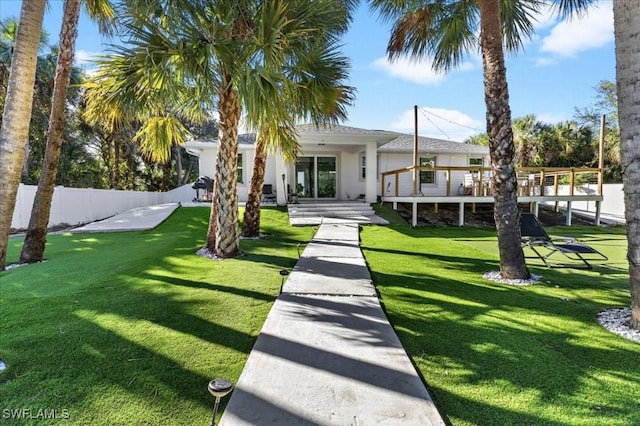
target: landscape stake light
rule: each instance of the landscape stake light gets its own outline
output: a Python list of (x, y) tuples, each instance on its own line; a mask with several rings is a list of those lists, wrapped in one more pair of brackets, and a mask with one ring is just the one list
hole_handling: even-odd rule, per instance
[(218, 378), (210, 381), (208, 385), (208, 389), (211, 394), (215, 397), (215, 402), (214, 406), (212, 419), (211, 426), (215, 426), (215, 420), (217, 412), (221, 398), (225, 396), (231, 392), (233, 388), (232, 382), (226, 379)]
[(290, 273), (286, 270), (280, 270), (279, 273), (282, 278), (281, 279), (281, 286), (280, 291), (281, 293), (283, 288), (284, 282), (286, 278), (289, 274)]

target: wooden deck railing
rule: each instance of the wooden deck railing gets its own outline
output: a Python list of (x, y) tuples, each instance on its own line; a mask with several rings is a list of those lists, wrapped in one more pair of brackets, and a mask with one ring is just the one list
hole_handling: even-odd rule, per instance
[[(576, 188), (585, 184), (597, 184), (596, 195), (602, 195), (602, 168), (526, 167), (516, 169), (519, 186), (519, 195), (531, 195), (548, 196), (559, 195), (559, 185), (569, 185), (569, 195), (573, 197)], [(416, 195), (418, 191), (414, 190), (412, 194), (400, 195), (400, 176), (409, 173), (414, 174), (419, 190), (419, 171), (444, 171), (446, 180), (446, 196), (460, 195), (451, 193), (452, 177), (454, 171), (460, 179), (465, 174), (473, 174), (479, 191), (488, 192), (482, 195), (491, 195), (490, 186), (490, 180), (491, 168), (475, 166), (410, 166), (404, 168), (381, 172), (381, 193), (383, 197), (387, 194), (387, 182), (390, 176), (394, 177), (395, 185), (392, 197)], [(520, 193), (520, 191), (528, 191), (528, 193)]]

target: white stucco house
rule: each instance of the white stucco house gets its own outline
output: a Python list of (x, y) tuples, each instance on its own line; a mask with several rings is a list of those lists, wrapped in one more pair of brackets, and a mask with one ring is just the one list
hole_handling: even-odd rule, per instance
[[(276, 191), (278, 205), (287, 204), (288, 188), (297, 193), (299, 201), (352, 200), (364, 196), (364, 202), (373, 203), (383, 194), (380, 177), (382, 172), (400, 169), (414, 165), (414, 135), (381, 130), (371, 130), (337, 125), (318, 128), (312, 125), (298, 125), (302, 154), (295, 164), (286, 164), (278, 153), (269, 155), (266, 168), (265, 184), (271, 184)], [(485, 147), (447, 140), (418, 137), (418, 157), (421, 165), (448, 166), (489, 166), (489, 149)], [(254, 153), (255, 134), (239, 135), (239, 148), (238, 195), (241, 202), (246, 200), (251, 176)], [(199, 157), (199, 175), (213, 177), (217, 150), (217, 140), (190, 140), (183, 146), (191, 154)], [(446, 195), (446, 171), (421, 171), (419, 177), (419, 194), (426, 196)], [(405, 173), (398, 178), (398, 185), (406, 191), (414, 185), (411, 174)], [(464, 170), (452, 174), (450, 184), (456, 187), (464, 182)]]

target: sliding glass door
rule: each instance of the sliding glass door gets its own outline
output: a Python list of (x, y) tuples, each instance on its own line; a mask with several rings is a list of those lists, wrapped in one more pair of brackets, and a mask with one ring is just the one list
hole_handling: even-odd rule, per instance
[(305, 157), (300, 157), (296, 165), (295, 182), (297, 193), (299, 198), (320, 199), (335, 199), (337, 192), (337, 169), (336, 165), (337, 161), (335, 156), (307, 156)]

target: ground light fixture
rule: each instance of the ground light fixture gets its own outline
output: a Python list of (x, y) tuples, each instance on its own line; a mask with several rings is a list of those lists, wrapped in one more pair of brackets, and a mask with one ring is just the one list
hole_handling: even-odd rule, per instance
[(283, 288), (284, 282), (286, 278), (289, 274), (289, 271), (285, 270), (280, 270), (279, 273), (282, 278), (281, 279), (281, 284), (280, 293), (281, 293)]
[(215, 420), (217, 412), (221, 398), (222, 398), (231, 392), (233, 388), (232, 382), (226, 379), (221, 378), (217, 378), (210, 381), (208, 385), (208, 389), (211, 395), (215, 397), (215, 401), (212, 418), (210, 426), (215, 426)]

